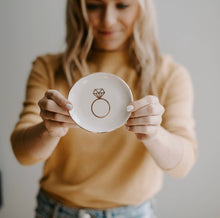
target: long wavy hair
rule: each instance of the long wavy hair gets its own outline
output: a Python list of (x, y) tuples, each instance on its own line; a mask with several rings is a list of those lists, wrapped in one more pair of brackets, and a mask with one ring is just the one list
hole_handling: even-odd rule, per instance
[[(159, 50), (157, 33), (156, 16), (153, 0), (138, 0), (140, 4), (140, 13), (135, 23), (133, 33), (130, 40), (129, 49), (129, 55), (132, 59), (133, 65), (139, 77), (139, 83), (137, 87), (139, 87), (139, 97), (146, 95), (152, 89), (151, 82), (154, 75), (157, 71), (161, 58)], [(85, 0), (67, 0), (66, 13), (66, 48), (63, 57), (63, 68), (70, 88), (74, 82), (74, 72), (78, 71), (82, 77), (89, 73), (87, 63), (86, 65), (87, 58), (92, 47), (93, 39), (92, 27), (89, 24), (89, 22)]]

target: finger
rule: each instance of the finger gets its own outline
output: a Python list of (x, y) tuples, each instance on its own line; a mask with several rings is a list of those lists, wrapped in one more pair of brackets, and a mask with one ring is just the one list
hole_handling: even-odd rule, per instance
[(146, 106), (146, 105), (159, 103), (159, 101), (157, 97), (156, 96), (148, 95), (149, 96), (145, 96), (145, 97), (133, 102), (129, 105), (128, 104), (127, 110), (128, 112), (135, 111), (136, 111)]
[(80, 128), (76, 123), (72, 124), (68, 123), (66, 123), (66, 127), (71, 128)]
[(40, 100), (38, 104), (41, 109), (41, 110), (46, 111), (57, 113), (65, 115), (69, 115), (69, 114), (67, 110), (62, 108), (58, 105), (52, 100), (48, 99), (46, 97), (44, 98), (41, 100)]
[(75, 123), (74, 122), (70, 117), (69, 115), (65, 115), (57, 113), (46, 111), (42, 110), (44, 111), (41, 111), (41, 114), (40, 114), (43, 119), (51, 120), (59, 122), (71, 123)]
[(52, 132), (57, 131), (62, 131), (63, 127), (64, 129), (73, 128), (78, 128), (78, 125), (75, 123), (71, 123), (73, 124), (69, 123), (59, 122), (51, 120), (47, 120), (45, 123), (46, 126), (48, 130)]
[(146, 116), (144, 117), (131, 118), (127, 121), (126, 125), (131, 126), (137, 126), (141, 125), (139, 126), (146, 125), (160, 125), (162, 121), (162, 120), (161, 116)]
[(131, 131), (131, 132), (140, 134), (153, 135), (157, 130), (158, 126), (127, 126), (127, 128), (126, 126), (127, 130)]
[(163, 114), (164, 110), (163, 106), (159, 104), (149, 104), (144, 107), (136, 111), (132, 112), (131, 116), (130, 116), (131, 118), (138, 117), (152, 116), (156, 116), (161, 115)]
[(79, 126), (75, 123), (64, 123), (60, 122), (59, 126), (60, 124), (60, 127), (67, 128), (79, 128)]
[(61, 93), (56, 90), (48, 90), (45, 94), (45, 95), (47, 98), (52, 100), (56, 102), (55, 103), (64, 109), (69, 110), (73, 109), (72, 108), (72, 106), (71, 102), (68, 101)]

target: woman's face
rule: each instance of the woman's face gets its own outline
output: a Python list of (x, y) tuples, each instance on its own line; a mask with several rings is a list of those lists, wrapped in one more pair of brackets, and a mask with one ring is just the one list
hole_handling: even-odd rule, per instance
[(94, 38), (94, 48), (99, 50), (114, 51), (123, 49), (126, 45), (130, 36), (132, 35), (133, 31), (133, 27), (138, 15), (139, 11), (139, 5), (138, 0), (86, 0), (87, 10), (88, 16), (90, 21), (90, 25), (92, 26)]

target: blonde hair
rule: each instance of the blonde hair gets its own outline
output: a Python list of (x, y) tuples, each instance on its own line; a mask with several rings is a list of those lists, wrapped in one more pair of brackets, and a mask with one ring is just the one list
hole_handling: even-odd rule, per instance
[[(138, 0), (142, 2), (140, 5), (141, 11), (134, 26), (134, 30), (130, 42), (130, 49), (129, 47), (130, 57), (132, 58), (134, 67), (138, 73), (139, 79), (139, 90), (140, 96), (146, 95), (149, 91), (151, 87), (151, 82), (153, 77), (156, 72), (160, 62), (160, 55), (158, 45), (156, 18), (153, 0)], [(78, 71), (82, 77), (89, 73), (86, 61), (92, 46), (93, 38), (92, 29), (89, 23), (85, 0), (67, 0), (66, 15), (66, 49), (63, 56), (63, 67), (69, 86), (72, 86), (74, 82), (74, 72)]]

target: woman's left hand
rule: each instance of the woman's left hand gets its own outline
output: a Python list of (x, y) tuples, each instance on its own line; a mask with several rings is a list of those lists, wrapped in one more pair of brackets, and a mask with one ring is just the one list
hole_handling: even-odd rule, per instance
[(142, 140), (142, 141), (151, 139), (155, 137), (161, 125), (162, 120), (162, 116), (164, 112), (164, 107), (160, 104), (158, 99), (156, 96), (148, 95), (141, 99), (133, 102), (127, 107), (127, 110), (132, 112), (131, 115), (126, 124), (127, 129), (132, 132), (136, 133), (138, 139)]

